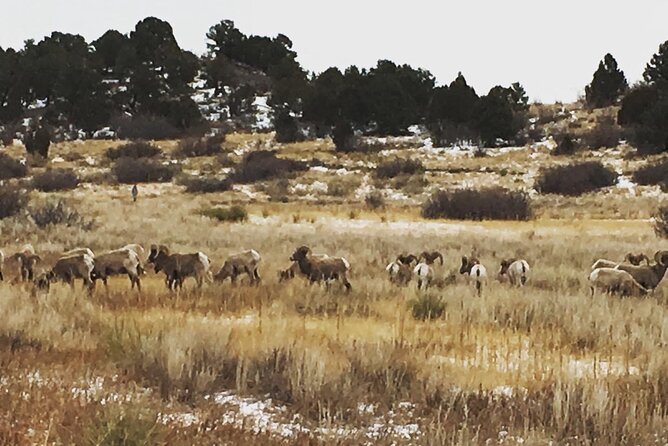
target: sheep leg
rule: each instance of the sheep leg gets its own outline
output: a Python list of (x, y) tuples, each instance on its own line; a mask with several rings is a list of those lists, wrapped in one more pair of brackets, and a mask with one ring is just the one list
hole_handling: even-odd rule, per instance
[(0, 281), (4, 281), (4, 276), (2, 271), (0, 271)]
[(346, 292), (350, 292), (352, 290), (352, 286), (348, 280), (346, 275), (345, 273), (341, 275), (341, 278), (342, 282), (346, 289)]
[(255, 278), (255, 282), (259, 284), (261, 282), (261, 278), (258, 271), (258, 268), (256, 267), (253, 272), (254, 278)]

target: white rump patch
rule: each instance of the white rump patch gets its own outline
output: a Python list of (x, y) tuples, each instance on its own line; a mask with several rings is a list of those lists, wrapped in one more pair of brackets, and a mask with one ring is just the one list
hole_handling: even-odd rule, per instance
[(346, 269), (347, 270), (351, 269), (350, 268), (350, 263), (343, 257), (341, 257), (342, 262), (343, 262)]

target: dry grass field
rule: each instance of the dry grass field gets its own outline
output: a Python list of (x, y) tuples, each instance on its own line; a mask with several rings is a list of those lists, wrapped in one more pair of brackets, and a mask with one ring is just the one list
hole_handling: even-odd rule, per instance
[[(132, 243), (168, 245), (173, 251), (208, 253), (216, 271), (228, 255), (251, 247), (262, 253), (261, 284), (207, 284), (200, 291), (188, 280), (182, 293), (167, 292), (162, 276), (146, 273), (141, 294), (131, 290), (127, 278), (113, 278), (107, 291), (99, 284), (93, 295), (55, 284), (48, 295), (31, 295), (30, 286), (0, 282), (0, 444), (290, 444), (559, 445), (668, 444), (668, 296), (664, 283), (647, 298), (590, 297), (587, 280), (590, 264), (597, 258), (621, 259), (629, 251), (652, 253), (667, 246), (654, 233), (648, 218), (665, 196), (657, 188), (613, 189), (576, 198), (536, 196), (536, 219), (526, 222), (460, 222), (420, 219), (418, 206), (433, 188), (454, 184), (504, 181), (524, 188), (522, 178), (551, 161), (540, 147), (476, 158), (427, 153), (419, 148), (395, 149), (403, 156), (420, 155), (428, 169), (426, 190), (389, 199), (386, 208), (376, 211), (365, 210), (363, 194), (369, 166), (388, 154), (352, 155), (334, 158), (328, 144), (281, 146), (280, 154), (297, 159), (320, 159), (328, 169), (312, 169), (291, 182), (289, 203), (272, 202), (259, 186), (236, 187), (230, 192), (190, 195), (173, 183), (141, 185), (139, 201), (132, 203), (128, 186), (88, 181), (72, 191), (47, 194), (32, 191), (32, 203), (60, 197), (96, 224), (91, 232), (61, 225), (40, 230), (24, 218), (0, 220), (0, 248), (7, 254), (30, 242), (48, 263), (66, 249), (84, 245), (98, 252)], [(350, 294), (335, 284), (328, 290), (298, 278), (280, 284), (276, 273), (290, 265), (289, 256), (297, 246), (306, 244), (315, 252), (345, 256), (352, 265)], [(491, 280), (479, 298), (457, 273), (460, 257), (474, 251), (494, 277), (502, 258), (523, 257), (534, 268), (528, 286), (520, 290)], [(440, 249), (446, 261), (437, 271), (447, 284), (421, 293), (413, 280), (406, 288), (390, 284), (384, 267), (401, 252), (419, 252)], [(52, 155), (64, 159), (59, 163), (94, 179), (108, 166), (103, 154), (110, 142), (56, 145)], [(250, 218), (244, 223), (222, 223), (200, 215), (202, 208), (244, 202)], [(269, 136), (232, 135), (226, 142), (232, 158), (270, 144)], [(294, 185), (348, 179), (352, 183), (335, 196)], [(443, 303), (443, 314), (424, 322), (412, 315), (417, 302)], [(204, 172), (218, 170), (215, 158), (190, 159), (183, 169)], [(623, 174), (640, 162), (623, 160), (618, 165)], [(10, 280), (18, 267), (6, 261), (5, 274)], [(176, 144), (160, 144), (168, 152)]]

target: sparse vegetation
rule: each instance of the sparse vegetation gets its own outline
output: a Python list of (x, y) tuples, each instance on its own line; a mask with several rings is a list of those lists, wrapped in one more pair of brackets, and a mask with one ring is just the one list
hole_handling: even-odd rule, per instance
[(142, 141), (135, 141), (133, 142), (127, 143), (116, 148), (111, 148), (107, 150), (107, 157), (112, 160), (117, 160), (121, 158), (130, 158), (135, 159), (156, 157), (162, 155), (162, 150), (158, 147), (148, 142)]
[(617, 180), (617, 174), (612, 170), (604, 166), (599, 162), (589, 162), (575, 163), (567, 165), (552, 167), (544, 170), (537, 179), (535, 185), (536, 190), (542, 193), (551, 193), (572, 196), (576, 196), (602, 188), (611, 186), (615, 184)]
[(378, 164), (375, 171), (376, 177), (382, 179), (393, 178), (402, 175), (413, 175), (419, 173), (423, 173), (425, 169), (421, 161), (412, 159), (403, 159), (399, 158), (394, 160), (388, 161)]
[(43, 192), (47, 192), (69, 190), (76, 188), (79, 184), (79, 179), (76, 173), (70, 169), (49, 169), (44, 172), (34, 175), (32, 181), (32, 185), (34, 188)]
[(241, 163), (236, 167), (234, 172), (230, 177), (235, 183), (251, 183), (278, 177), (284, 177), (307, 169), (306, 163), (277, 157), (275, 152), (271, 151), (255, 151), (245, 155)]
[(15, 187), (2, 186), (0, 189), (0, 220), (16, 215), (25, 207), (28, 201), (28, 197), (25, 192)]
[(219, 155), (222, 150), (222, 144), (225, 139), (224, 135), (218, 135), (202, 138), (189, 138), (181, 140), (175, 152), (176, 157), (191, 157), (214, 156)]
[(664, 239), (668, 238), (668, 206), (663, 206), (658, 209), (654, 216), (654, 222), (653, 224), (656, 235)]
[(370, 193), (365, 197), (365, 203), (368, 208), (373, 210), (380, 209), (385, 207), (385, 199), (383, 195), (380, 191), (374, 191)]
[(28, 169), (26, 165), (4, 153), (0, 153), (0, 180), (4, 180), (8, 179), (25, 177), (27, 175)]
[(67, 227), (76, 228), (85, 231), (89, 231), (93, 229), (95, 223), (94, 220), (87, 220), (75, 209), (69, 206), (62, 200), (56, 201), (49, 201), (40, 205), (36, 205), (30, 209), (30, 217), (38, 227), (45, 228), (52, 226), (62, 225)]
[(179, 179), (179, 184), (185, 186), (185, 191), (189, 193), (207, 193), (222, 192), (231, 190), (232, 186), (232, 182), (226, 178), (223, 179), (214, 177), (193, 177), (185, 176)]
[(450, 190), (442, 190), (434, 193), (422, 207), (422, 217), (431, 219), (444, 218), (466, 220), (529, 220), (532, 216), (531, 202), (527, 194), (519, 191), (511, 191), (500, 188), (491, 188), (479, 190), (472, 189)]
[(668, 185), (668, 158), (664, 158), (655, 162), (649, 162), (635, 171), (633, 174), (633, 179), (637, 184), (644, 185)]
[(445, 311), (446, 306), (442, 299), (431, 294), (426, 294), (412, 301), (410, 304), (411, 311), (414, 318), (421, 321), (437, 319), (441, 317)]

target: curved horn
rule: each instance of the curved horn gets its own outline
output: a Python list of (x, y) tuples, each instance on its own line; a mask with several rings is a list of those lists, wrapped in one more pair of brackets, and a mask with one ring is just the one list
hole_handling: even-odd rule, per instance
[(442, 254), (440, 252), (436, 251), (435, 254), (437, 254), (436, 258), (440, 259), (440, 264), (442, 265), (444, 264), (444, 260)]
[(663, 265), (662, 256), (663, 258), (663, 251), (656, 251), (654, 255), (654, 259), (656, 262), (657, 263)]
[(650, 259), (643, 253), (642, 252), (641, 257), (644, 261), (645, 260), (646, 263), (649, 267), (650, 263)]

